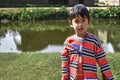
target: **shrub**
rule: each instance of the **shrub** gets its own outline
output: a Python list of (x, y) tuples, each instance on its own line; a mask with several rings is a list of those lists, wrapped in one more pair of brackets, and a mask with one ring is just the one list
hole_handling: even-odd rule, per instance
[[(0, 12), (0, 19), (6, 18), (10, 20), (14, 20), (27, 21), (43, 20), (54, 19), (67, 19), (68, 17), (68, 9), (67, 11), (66, 7), (62, 6), (62, 7), (59, 8), (61, 9), (56, 9), (52, 7), (48, 9), (41, 9), (37, 8), (27, 9), (25, 8), (21, 10), (18, 12), (14, 12), (10, 11), (5, 13)], [(93, 18), (102, 18), (106, 19), (111, 18), (120, 19), (120, 6), (116, 7), (112, 7), (105, 9), (92, 9), (88, 10), (90, 11), (90, 16)]]
[(117, 19), (115, 18), (120, 19), (120, 6), (116, 7), (110, 7), (104, 10), (102, 9), (90, 9), (90, 14), (92, 18), (102, 18), (106, 19), (110, 18), (114, 18)]

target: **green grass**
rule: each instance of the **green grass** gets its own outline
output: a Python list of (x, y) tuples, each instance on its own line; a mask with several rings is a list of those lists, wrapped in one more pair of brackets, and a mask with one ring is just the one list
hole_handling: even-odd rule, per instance
[[(60, 53), (39, 53), (31, 52), (27, 52), (25, 53), (18, 54), (16, 53), (0, 53), (0, 80), (60, 80), (61, 78), (61, 60)], [(115, 80), (119, 80), (120, 78), (120, 53), (116, 53), (114, 54), (107, 54), (107, 59), (108, 57), (109, 64), (113, 73), (115, 77)]]
[(61, 67), (60, 63), (61, 59), (60, 58), (60, 54), (51, 53), (47, 54), (43, 54), (31, 53), (15, 54), (16, 53), (11, 54), (11, 53), (6, 54), (4, 53), (5, 54), (0, 54), (0, 80), (56, 80), (60, 79), (60, 75), (61, 71), (60, 67)]

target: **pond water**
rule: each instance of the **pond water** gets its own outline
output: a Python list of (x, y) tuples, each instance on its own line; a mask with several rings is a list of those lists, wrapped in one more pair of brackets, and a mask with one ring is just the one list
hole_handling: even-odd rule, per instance
[[(48, 20), (48, 21), (30, 22), (16, 22), (0, 23), (0, 52), (15, 52), (17, 53), (29, 51), (44, 52), (61, 52), (63, 48), (63, 44), (66, 37), (71, 35), (75, 33), (74, 32), (72, 28), (70, 28), (67, 20)], [(120, 52), (120, 25), (119, 20), (106, 20), (100, 19), (102, 20), (91, 20), (91, 23), (89, 27), (88, 32), (89, 32), (97, 36), (101, 41), (103, 47), (106, 52), (112, 52), (110, 53), (116, 52)]]

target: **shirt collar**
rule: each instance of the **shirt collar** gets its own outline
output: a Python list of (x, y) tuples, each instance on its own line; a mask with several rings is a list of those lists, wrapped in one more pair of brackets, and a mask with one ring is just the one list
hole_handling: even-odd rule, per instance
[(84, 38), (77, 36), (77, 34), (74, 34), (73, 37), (78, 41), (83, 42), (85, 38), (89, 36), (89, 32), (88, 34), (87, 32)]
[(83, 41), (84, 38), (80, 37), (79, 38), (76, 34), (74, 35), (73, 35), (76, 40), (79, 41)]

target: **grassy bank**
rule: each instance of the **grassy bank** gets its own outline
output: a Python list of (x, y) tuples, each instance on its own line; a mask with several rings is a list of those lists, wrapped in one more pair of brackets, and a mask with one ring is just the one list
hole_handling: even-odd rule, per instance
[[(59, 7), (35, 7), (25, 8), (27, 7), (21, 8), (0, 8), (0, 20), (7, 19), (11, 21), (33, 21), (48, 20), (60, 20), (67, 19), (68, 17), (68, 13), (70, 8), (63, 6)], [(95, 18), (106, 19), (120, 19), (120, 6), (116, 6), (118, 7), (112, 7), (102, 8), (96, 7), (98, 8), (89, 8), (91, 18)]]
[[(0, 53), (0, 80), (60, 80), (61, 76), (61, 62), (60, 53), (40, 53), (29, 52), (20, 54), (12, 53)], [(117, 54), (107, 54), (107, 57), (109, 61), (110, 65), (111, 68), (116, 79), (114, 80), (119, 80), (120, 78), (120, 53), (115, 53)]]

